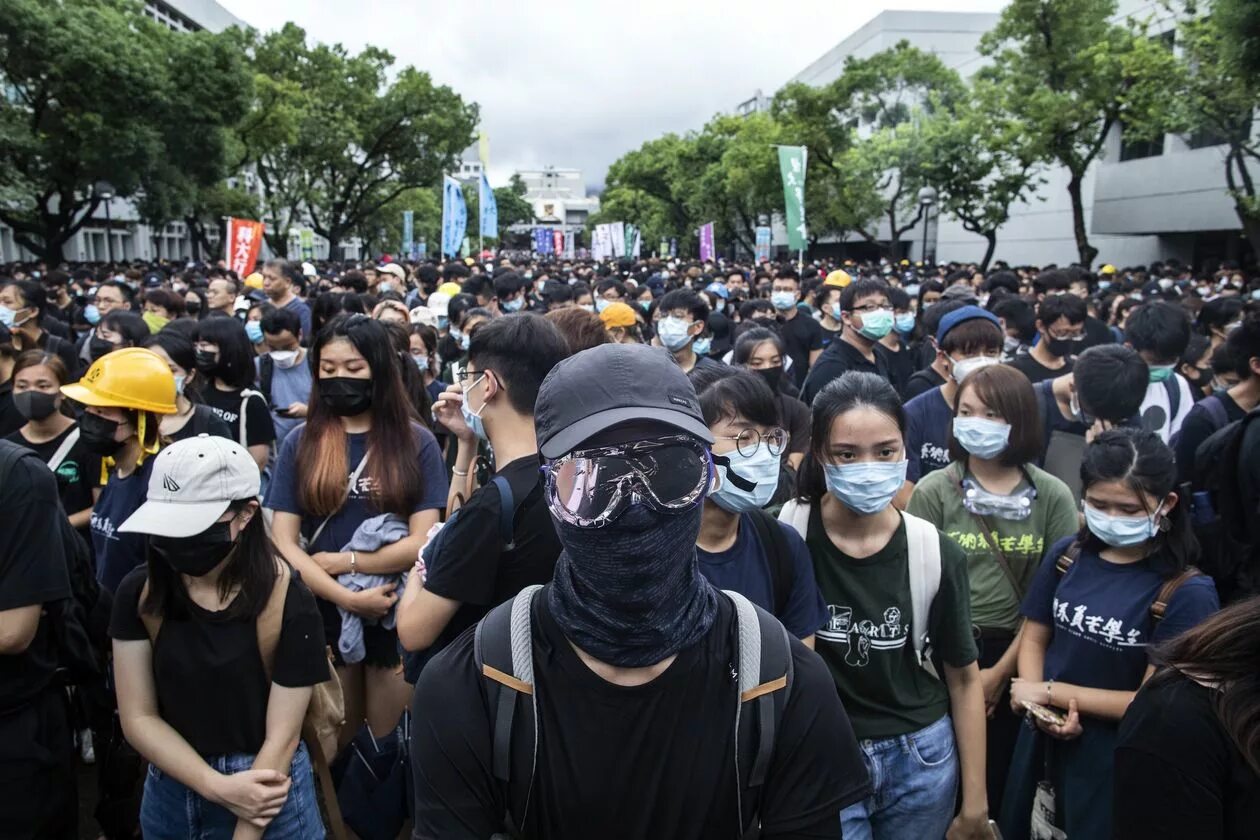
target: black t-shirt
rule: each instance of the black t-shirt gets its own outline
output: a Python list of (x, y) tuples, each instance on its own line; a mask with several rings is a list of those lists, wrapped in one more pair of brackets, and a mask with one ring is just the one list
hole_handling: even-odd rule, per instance
[(1214, 692), (1176, 673), (1146, 685), (1138, 693), (1121, 722), (1115, 756), (1113, 837), (1117, 840), (1176, 840), (1183, 838), (1212, 838), (1216, 840), (1253, 840), (1260, 829), (1260, 777), (1252, 770), (1221, 724), (1213, 704)]
[(1240, 445), (1239, 460), (1241, 468), (1238, 473), (1243, 509), (1251, 514), (1247, 519), (1248, 526), (1253, 539), (1260, 537), (1260, 518), (1254, 514), (1260, 513), (1260, 440), (1260, 421), (1252, 421), (1246, 425)]
[[(217, 613), (205, 610), (185, 597), (180, 599), (179, 608), (164, 618), (154, 644), (153, 667), (160, 715), (202, 756), (258, 752), (266, 734), (266, 710), (270, 688), (258, 646), (256, 620), (233, 609), (234, 604)], [(312, 595), (294, 571), (289, 584), (274, 661), (273, 682), (284, 687), (313, 686), (329, 678), (321, 616)], [(120, 641), (149, 640), (137, 607), (147, 576), (147, 567), (138, 567), (122, 579), (115, 596), (108, 635)]]
[(822, 332), (822, 345), (824, 349), (834, 341), (839, 340), (842, 333), (842, 328), (834, 330), (828, 328), (820, 323), (820, 327)]
[[(0, 509), (4, 523), (0, 528), (0, 612), (62, 600), (71, 596), (66, 557), (57, 518), (64, 515), (60, 508), (56, 481), (50, 471), (30, 457), (22, 457), (13, 466), (8, 476), (0, 485)], [(27, 704), (42, 692), (52, 680), (56, 665), (56, 656), (47, 614), (41, 616), (35, 636), (25, 651), (19, 654), (0, 654), (0, 714)]]
[[(699, 642), (683, 650), (662, 674), (647, 684), (628, 688), (603, 681), (581, 661), (549, 613), (546, 589), (534, 597), (534, 653), (539, 734), (537, 764), (523, 838), (631, 840), (739, 837), (733, 747), (736, 684), (732, 680), (734, 613), (728, 598), (721, 597), (715, 625)], [(472, 630), (454, 641), (421, 675), (412, 706), (416, 713), (411, 756), (416, 783), (416, 838), (483, 840), (501, 829), (505, 806), (503, 790), (491, 773), (491, 729), (483, 677), (474, 667)], [(828, 672), (817, 655), (792, 638), (794, 679), (760, 802), (763, 840), (794, 838), (840, 838), (839, 810), (867, 795), (869, 785), (863, 759)]]
[(787, 354), (793, 361), (791, 373), (796, 385), (800, 386), (804, 381), (809, 369), (810, 353), (823, 347), (823, 335), (821, 325), (811, 317), (798, 309), (794, 318), (782, 320), (779, 325), (779, 331), (786, 347)]
[(58, 356), (65, 365), (70, 377), (76, 380), (79, 369), (76, 346), (72, 336), (67, 327), (65, 336), (58, 336), (48, 329), (51, 324), (60, 322), (50, 321), (43, 325), (44, 329), (36, 343), (39, 349), (52, 353)]
[(0, 436), (6, 437), (21, 428), (27, 421), (25, 417), (17, 411), (12, 399), (13, 384), (11, 378), (8, 382), (0, 383)]
[(1115, 343), (1116, 339), (1110, 327), (1104, 322), (1097, 318), (1087, 315), (1085, 322), (1084, 339), (1081, 351), (1094, 346)]
[(907, 381), (902, 394), (903, 402), (908, 402), (923, 393), (937, 388), (945, 383), (945, 379), (933, 368), (927, 367), (914, 373)]
[(1071, 372), (1073, 364), (1071, 358), (1064, 359), (1064, 365), (1059, 368), (1048, 368), (1035, 359), (1030, 352), (1017, 356), (1006, 364), (1024, 373), (1032, 384), (1061, 376)]
[[(231, 440), (236, 440), (239, 429), (239, 419), (236, 427), (229, 426), (216, 410), (204, 404), (194, 404), (193, 413), (184, 426), (168, 436), (172, 442), (178, 441), (197, 436), (202, 433), (212, 436), (222, 437)], [(250, 419), (247, 415), (247, 427)]]
[[(100, 457), (89, 451), (80, 439), (71, 448), (54, 472), (58, 486), (59, 494), (65, 512), (70, 515), (93, 507), (92, 488), (100, 484)], [(77, 430), (77, 424), (69, 427), (61, 434), (49, 441), (37, 444), (27, 441), (20, 430), (8, 435), (5, 439), (31, 450), (45, 463), (49, 463), (68, 437)]]
[(893, 380), (888, 350), (878, 343), (874, 343), (873, 350), (874, 362), (869, 361), (856, 347), (841, 338), (832, 342), (820, 356), (802, 386), (801, 400), (807, 405), (812, 405), (813, 399), (828, 383), (849, 371), (857, 371), (874, 373), (884, 378), (896, 387), (899, 383)]
[(507, 479), (517, 505), (513, 520), (514, 549), (504, 552), (500, 529), (501, 498), (498, 487), (489, 483), (475, 491), (444, 527), (441, 547), (426, 570), (425, 588), (437, 595), (460, 602), (461, 606), (426, 654), (429, 659), (478, 621), (493, 607), (511, 598), (527, 585), (546, 583), (551, 580), (561, 548), (544, 496), (539, 457), (535, 454), (512, 461), (504, 466), (496, 474)]
[(886, 349), (890, 371), (890, 378), (905, 400), (904, 389), (916, 369), (914, 351), (907, 345), (899, 339), (899, 349), (895, 351)]
[(249, 446), (271, 444), (275, 439), (275, 430), (265, 398), (260, 394), (252, 394), (246, 403), (245, 432), (245, 440), (240, 440), (240, 415), (243, 399), (243, 389), (224, 391), (214, 387), (206, 387), (202, 395), (204, 403), (226, 422), (232, 431), (231, 437), (243, 446)]
[[(1174, 438), (1179, 480), (1183, 482), (1192, 480), (1195, 468), (1194, 456), (1197, 449), (1206, 439), (1228, 423), (1242, 419), (1246, 413), (1228, 393), (1224, 392), (1197, 403), (1186, 416), (1182, 423), (1179, 433)], [(1207, 409), (1208, 400), (1218, 400), (1225, 411), (1226, 423), (1218, 426)]]

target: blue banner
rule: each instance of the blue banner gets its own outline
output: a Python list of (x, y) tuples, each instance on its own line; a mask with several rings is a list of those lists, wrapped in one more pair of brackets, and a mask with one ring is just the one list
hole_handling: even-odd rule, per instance
[(490, 186), (486, 175), (483, 170), (480, 180), (479, 206), (480, 214), (480, 237), (485, 238), (498, 238), (497, 204), (493, 191)]
[(454, 256), (458, 254), (467, 229), (467, 209), (460, 182), (446, 175), (444, 183), (442, 233), (442, 254), (448, 256)]
[(410, 256), (412, 252), (414, 227), (414, 212), (409, 210), (403, 212), (402, 240), (401, 247), (401, 253), (405, 256)]
[(536, 228), (534, 232), (534, 250), (539, 254), (550, 254), (554, 253), (554, 240), (551, 228)]

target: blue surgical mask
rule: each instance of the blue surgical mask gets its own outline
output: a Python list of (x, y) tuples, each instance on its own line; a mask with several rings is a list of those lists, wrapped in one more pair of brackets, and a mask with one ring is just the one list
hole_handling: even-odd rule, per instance
[(894, 323), (894, 327), (899, 333), (908, 334), (914, 330), (916, 322), (916, 315), (912, 312), (895, 314)]
[[(715, 458), (725, 457), (729, 463), (715, 465), (721, 480), (719, 487), (708, 496), (721, 508), (732, 513), (741, 513), (761, 508), (768, 504), (777, 489), (780, 471), (780, 458), (772, 454), (763, 440), (749, 457), (743, 457), (736, 451)], [(728, 476), (732, 471), (740, 479), (755, 485), (750, 491), (736, 486)]]
[(13, 328), (15, 323), (16, 315), (16, 310), (0, 304), (0, 324), (2, 324), (7, 328)]
[(959, 444), (971, 454), (984, 459), (991, 459), (1002, 453), (1007, 447), (1011, 428), (1008, 423), (976, 417), (956, 417), (953, 421), (953, 433)]
[(908, 464), (907, 459), (896, 462), (866, 462), (840, 465), (823, 464), (827, 489), (839, 501), (856, 512), (867, 515), (878, 513), (887, 507), (905, 482)]
[(250, 341), (255, 344), (262, 343), (264, 336), (260, 321), (247, 321), (245, 325), (245, 331)]
[(95, 304), (88, 304), (83, 311), (84, 318), (87, 323), (94, 326), (99, 323), (101, 319), (101, 315), (98, 308)]
[(726, 303), (726, 301), (720, 298), (717, 298), (714, 305), (714, 311), (720, 313), (724, 311)]
[(696, 354), (701, 356), (708, 355), (711, 349), (711, 338), (706, 336), (695, 339), (692, 345), (693, 350)]
[(461, 350), (467, 352), (470, 345), (470, 338), (468, 334), (461, 332), (458, 337), (458, 343)]
[[(475, 413), (470, 410), (468, 406), (468, 393), (465, 392), (464, 399), (461, 403), (461, 413), (465, 422), (469, 428), (480, 440), (488, 441), (483, 421), (480, 415), (485, 408), (485, 404)], [(476, 380), (470, 385), (468, 390), (471, 391), (474, 386), (484, 378), (484, 373), (482, 376)]]
[(878, 341), (885, 337), (893, 328), (894, 320), (892, 311), (888, 309), (879, 309), (871, 312), (861, 313), (862, 327), (857, 330), (859, 334), (872, 341)]
[(1138, 545), (1154, 537), (1158, 531), (1156, 519), (1159, 514), (1158, 508), (1153, 516), (1112, 516), (1097, 510), (1086, 502), (1084, 509), (1086, 522), (1090, 531), (1108, 546), (1119, 548)]
[(1167, 365), (1151, 365), (1148, 369), (1148, 377), (1150, 383), (1160, 383), (1165, 381), (1172, 376), (1175, 368), (1175, 364)]
[(1099, 291), (1106, 291), (1111, 287), (1112, 283), (1110, 280), (1099, 280), (1098, 285)]
[(680, 351), (692, 338), (689, 332), (690, 323), (679, 318), (671, 316), (660, 319), (657, 323), (657, 333), (663, 346), (672, 352)]
[(413, 362), (416, 364), (417, 368), (423, 372), (428, 370), (429, 363), (429, 359), (427, 355), (420, 354), (418, 355), (412, 355)]
[(437, 321), (438, 329), (441, 330), (446, 329), (449, 325), (449, 317), (442, 315), (437, 316)]
[(524, 301), (523, 297), (518, 297), (501, 303), (501, 308), (507, 312), (512, 313), (520, 311), (524, 305)]
[(613, 302), (602, 297), (595, 300), (595, 309), (597, 313), (601, 313), (605, 311), (608, 306)]
[(773, 306), (776, 310), (783, 311), (790, 310), (796, 305), (797, 297), (795, 293), (784, 291), (776, 291), (771, 293), (770, 300)]
[(184, 391), (184, 387), (186, 379), (186, 375), (175, 375), (174, 378), (175, 389), (177, 395), (183, 395)]

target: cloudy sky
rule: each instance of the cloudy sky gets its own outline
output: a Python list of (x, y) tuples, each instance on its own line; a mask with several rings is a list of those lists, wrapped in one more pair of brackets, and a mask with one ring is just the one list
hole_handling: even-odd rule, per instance
[(490, 138), (492, 184), (499, 186), (517, 169), (550, 165), (581, 168), (591, 188), (601, 186), (608, 165), (628, 150), (663, 133), (698, 128), (715, 113), (731, 111), (759, 88), (768, 94), (882, 10), (999, 11), (1004, 0), (788, 0), (781, 2), (698, 0), (642, 0), (636, 3), (611, 4), (592, 0), (553, 0), (543, 3), (502, 0), (448, 0), (440, 3), (386, 0), (218, 0), (253, 27), (269, 31), (293, 19), (315, 40), (342, 43), (355, 52), (368, 43), (391, 51), (401, 64), (412, 64), (480, 105), (482, 126)]

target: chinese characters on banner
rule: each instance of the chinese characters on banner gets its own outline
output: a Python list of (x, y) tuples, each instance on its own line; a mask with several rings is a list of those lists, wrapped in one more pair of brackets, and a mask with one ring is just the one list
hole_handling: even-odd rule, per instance
[(229, 266), (240, 278), (254, 272), (263, 236), (263, 227), (261, 222), (243, 219), (227, 218), (225, 257)]
[(803, 252), (807, 244), (804, 201), (807, 154), (806, 146), (778, 146), (778, 152), (785, 199), (785, 213), (789, 244), (789, 250)]
[(714, 229), (714, 223), (710, 222), (702, 226), (699, 230), (699, 255), (701, 260), (711, 260), (715, 259)]
[(769, 261), (770, 257), (771, 238), (772, 232), (770, 227), (766, 226), (760, 226), (756, 228), (755, 251), (755, 262), (761, 263)]
[(553, 229), (552, 233), (553, 239), (553, 252), (556, 254), (563, 254), (565, 248), (564, 233), (558, 229)]
[(479, 236), (483, 239), (496, 239), (498, 235), (497, 201), (484, 170), (481, 175), (479, 187)]
[(554, 252), (555, 240), (552, 234), (552, 230), (548, 228), (536, 228), (534, 232), (534, 250), (539, 254), (551, 254)]
[(407, 210), (402, 212), (402, 233), (401, 252), (404, 257), (411, 256), (413, 244), (414, 228), (414, 211)]
[(442, 239), (442, 251), (444, 255), (453, 256), (458, 253), (466, 233), (467, 219), (467, 209), (460, 182), (449, 176), (445, 176), (443, 198)]

